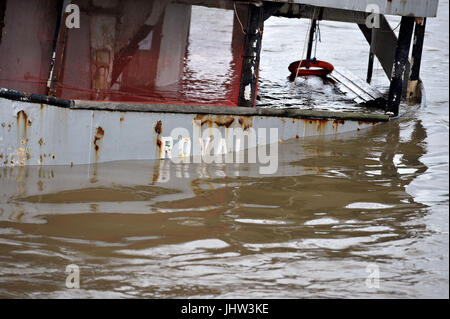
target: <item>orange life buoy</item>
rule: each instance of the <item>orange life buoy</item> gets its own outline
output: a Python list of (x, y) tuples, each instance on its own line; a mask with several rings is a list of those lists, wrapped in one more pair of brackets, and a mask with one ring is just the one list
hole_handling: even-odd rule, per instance
[[(313, 59), (311, 60), (307, 60), (297, 61), (294, 62), (289, 65), (289, 70), (291, 73), (291, 75), (304, 76), (316, 75), (317, 76), (325, 76), (329, 74), (334, 70), (334, 66), (330, 63), (323, 61)], [(298, 73), (296, 72), (298, 67)]]

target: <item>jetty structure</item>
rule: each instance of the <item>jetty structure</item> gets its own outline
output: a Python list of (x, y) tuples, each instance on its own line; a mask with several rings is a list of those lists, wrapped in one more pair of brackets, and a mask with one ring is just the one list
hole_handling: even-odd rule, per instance
[[(423, 85), (419, 75), (427, 19), (437, 16), (438, 0), (288, 0), (266, 1), (190, 0), (1, 0), (0, 5), (0, 166), (51, 165), (75, 165), (124, 160), (142, 160), (175, 157), (201, 156), (204, 149), (195, 147), (195, 140), (213, 130), (224, 135), (226, 152), (241, 151), (252, 143), (234, 143), (237, 130), (252, 140), (259, 129), (277, 129), (277, 134), (258, 139), (258, 144), (276, 143), (281, 140), (339, 133), (363, 129), (399, 117), (401, 101), (424, 105)], [(368, 68), (366, 82), (346, 72), (336, 69), (328, 76), (354, 95), (355, 104), (359, 103), (361, 111), (347, 112), (314, 109), (257, 107), (260, 56), (265, 21), (272, 16), (304, 19), (310, 26), (306, 60), (310, 61), (317, 23), (323, 20), (357, 24), (368, 43)], [(388, 94), (383, 95), (370, 85), (374, 58), (377, 57), (391, 85)], [(226, 30), (215, 30), (220, 21), (211, 16), (194, 14), (197, 6), (227, 10), (233, 16)], [(388, 15), (401, 16), (398, 37), (386, 19)], [(216, 31), (224, 36), (207, 37), (205, 30)], [(203, 43), (207, 49), (193, 49), (193, 43)], [(204, 74), (195, 68), (200, 64), (211, 73)], [(381, 111), (373, 112), (364, 106), (375, 106)], [(211, 52), (219, 52), (214, 58), (215, 63), (211, 63)]]

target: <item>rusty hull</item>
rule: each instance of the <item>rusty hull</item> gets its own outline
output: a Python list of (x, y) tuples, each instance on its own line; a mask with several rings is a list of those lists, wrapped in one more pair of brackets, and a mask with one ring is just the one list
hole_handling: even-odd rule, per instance
[[(332, 119), (292, 118), (281, 116), (245, 115), (222, 115), (186, 113), (134, 112), (103, 110), (74, 109), (42, 104), (37, 104), (0, 98), (0, 166), (51, 165), (76, 165), (125, 160), (146, 160), (167, 157), (162, 151), (162, 139), (169, 137), (174, 129), (183, 128), (188, 136), (172, 136), (175, 142), (181, 138), (196, 138), (206, 130), (217, 129), (228, 142), (231, 129), (240, 129), (251, 138), (260, 129), (278, 128), (277, 142), (314, 136), (332, 135), (364, 129), (376, 125), (375, 121), (363, 121)], [(196, 156), (200, 155), (193, 149), (190, 154)], [(231, 146), (226, 148), (230, 152), (234, 150)], [(171, 156), (178, 156), (175, 150)], [(267, 139), (267, 143), (276, 141)], [(243, 143), (241, 150), (247, 147)]]

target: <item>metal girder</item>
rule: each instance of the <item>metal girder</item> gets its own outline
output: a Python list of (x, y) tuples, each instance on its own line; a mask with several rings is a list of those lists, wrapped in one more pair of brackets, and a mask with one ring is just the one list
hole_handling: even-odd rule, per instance
[[(270, 0), (265, 2), (271, 2), (284, 3), (286, 7), (294, 7), (300, 5), (307, 5), (332, 9), (343, 10), (356, 13), (369, 13), (373, 9), (368, 5), (374, 5), (378, 7), (380, 11), (378, 13), (386, 15), (411, 16), (420, 17), (436, 17), (439, 0), (357, 0), (359, 1), (351, 0)], [(217, 0), (176, 0), (176, 2), (193, 5), (197, 5), (228, 9), (233, 9), (233, 2), (239, 3), (260, 2), (263, 1)]]
[(328, 8), (339, 9), (361, 12), (371, 12), (371, 8), (370, 5), (374, 5), (378, 7), (380, 11), (378, 13), (386, 15), (411, 16), (420, 17), (436, 17), (439, 0), (361, 0), (357, 1), (353, 0), (272, 0), (269, 2), (274, 2), (309, 5)]

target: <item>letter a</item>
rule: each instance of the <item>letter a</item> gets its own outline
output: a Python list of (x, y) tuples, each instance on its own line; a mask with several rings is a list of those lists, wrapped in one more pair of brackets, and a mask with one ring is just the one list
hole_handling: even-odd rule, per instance
[(74, 289), (72, 288), (79, 289), (80, 287), (80, 271), (78, 266), (73, 264), (66, 266), (66, 271), (64, 272), (68, 273), (68, 275), (66, 279), (66, 287), (70, 289)]
[(72, 29), (74, 28), (79, 29), (80, 27), (80, 10), (78, 5), (73, 4), (69, 4), (66, 8), (65, 13), (71, 13), (67, 16), (65, 24), (68, 29)]

